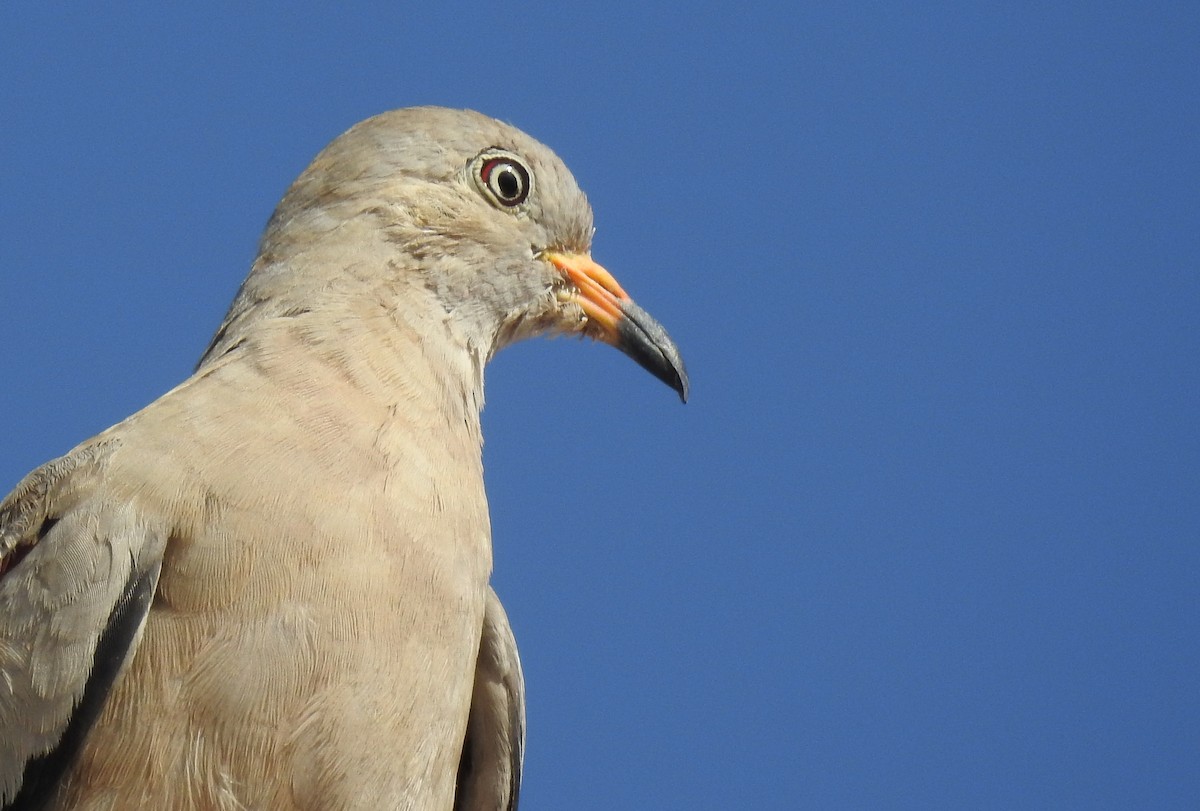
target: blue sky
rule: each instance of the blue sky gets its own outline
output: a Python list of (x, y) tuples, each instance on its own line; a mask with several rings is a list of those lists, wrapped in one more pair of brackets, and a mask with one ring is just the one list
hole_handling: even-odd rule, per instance
[(350, 3), (338, 12), (312, 4), (109, 5), (103, 14), (7, 4), (0, 16), (0, 488), (152, 400), (188, 374), (251, 262), (258, 234), (285, 187), (325, 143), (358, 120), (385, 109), (425, 103), (472, 107), (512, 122), (554, 147), (573, 169), (597, 211), (595, 255), (678, 340), (693, 380), (688, 405), (616, 351), (571, 340), (540, 341), (505, 350), (489, 368), (485, 451), (496, 555), (495, 583), (511, 614), (528, 675), (530, 734), (522, 808), (1191, 808), (1200, 794), (1200, 345), (1200, 7), (1193, 3), (673, 5), (617, 2), (600, 6)]

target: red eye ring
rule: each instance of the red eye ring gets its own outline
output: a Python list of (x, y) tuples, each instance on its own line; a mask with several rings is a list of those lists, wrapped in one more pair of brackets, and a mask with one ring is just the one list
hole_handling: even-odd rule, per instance
[(489, 158), (480, 165), (478, 176), (481, 184), (498, 204), (505, 207), (513, 207), (519, 205), (527, 199), (531, 187), (529, 172), (525, 166), (513, 158), (505, 156)]

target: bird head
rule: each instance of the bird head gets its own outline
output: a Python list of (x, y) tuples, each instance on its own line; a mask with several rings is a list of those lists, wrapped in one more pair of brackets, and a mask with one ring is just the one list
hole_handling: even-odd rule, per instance
[(254, 285), (255, 275), (302, 274), (303, 255), (340, 246), (345, 279), (321, 282), (326, 290), (359, 282), (373, 285), (377, 299), (411, 297), (414, 283), (432, 297), (456, 338), (485, 357), (520, 339), (543, 333), (577, 333), (614, 345), (687, 399), (688, 379), (679, 351), (662, 326), (631, 300), (612, 275), (590, 257), (593, 217), (590, 205), (567, 167), (550, 149), (519, 130), (476, 112), (426, 107), (387, 112), (356, 125), (325, 148), (288, 191), (268, 225), (256, 266), (243, 288)]

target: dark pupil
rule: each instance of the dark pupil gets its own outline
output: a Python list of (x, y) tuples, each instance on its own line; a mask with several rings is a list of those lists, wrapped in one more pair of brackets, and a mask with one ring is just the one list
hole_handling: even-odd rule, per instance
[(499, 193), (506, 199), (511, 199), (517, 197), (520, 191), (520, 181), (515, 172), (510, 169), (503, 169), (498, 175), (497, 182)]

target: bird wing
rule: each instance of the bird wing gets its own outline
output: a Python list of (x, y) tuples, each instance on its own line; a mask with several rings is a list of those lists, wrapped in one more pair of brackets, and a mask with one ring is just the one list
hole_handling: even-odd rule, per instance
[(525, 742), (525, 714), (524, 681), (514, 635), (505, 612), (494, 590), (489, 588), (475, 677), (469, 719), (460, 764), (454, 811), (517, 811)]
[(39, 808), (51, 797), (97, 717), (114, 680), (135, 649), (156, 587), (165, 538), (126, 504), (106, 497), (101, 472), (118, 439), (92, 441), (30, 473), (0, 505), (0, 809)]

